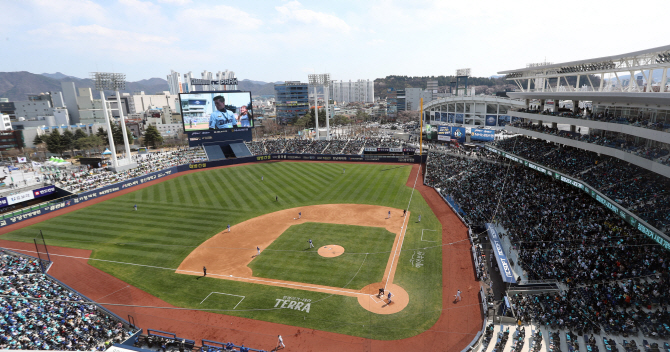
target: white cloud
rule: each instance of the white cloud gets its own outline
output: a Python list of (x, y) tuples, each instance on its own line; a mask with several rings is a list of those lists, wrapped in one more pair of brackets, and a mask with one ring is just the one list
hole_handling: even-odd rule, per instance
[(174, 5), (178, 5), (182, 6), (188, 4), (192, 2), (191, 0), (158, 0), (159, 3), (162, 3)]
[(203, 7), (189, 8), (177, 13), (176, 19), (182, 23), (182, 28), (191, 29), (195, 29), (198, 31), (205, 31), (212, 34), (218, 31), (224, 31), (229, 34), (231, 31), (244, 31), (258, 28), (263, 22), (248, 13), (237, 8), (225, 5), (219, 5), (211, 7)]
[(158, 16), (161, 12), (160, 6), (148, 1), (145, 2), (137, 0), (118, 0), (124, 6), (127, 13), (133, 16), (140, 16), (148, 18), (146, 19), (152, 18), (149, 16)]
[(39, 17), (47, 20), (60, 21), (86, 20), (95, 21), (104, 21), (106, 17), (106, 11), (102, 6), (89, 0), (61, 0), (57, 1), (49, 0), (32, 0), (31, 9), (35, 12), (40, 13)]
[(336, 16), (303, 8), (299, 1), (292, 1), (280, 6), (274, 7), (280, 14), (280, 22), (299, 22), (305, 24), (315, 24), (319, 26), (331, 29), (335, 29), (345, 33), (351, 32), (351, 27), (343, 20)]

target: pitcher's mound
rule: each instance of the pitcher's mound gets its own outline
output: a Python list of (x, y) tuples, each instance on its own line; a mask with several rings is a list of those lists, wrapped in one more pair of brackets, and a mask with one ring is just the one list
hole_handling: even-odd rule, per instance
[(345, 251), (343, 247), (338, 245), (325, 245), (327, 246), (323, 246), (318, 249), (318, 254), (324, 257), (336, 257), (344, 253), (344, 251)]
[[(365, 286), (360, 292), (367, 294), (358, 296), (358, 302), (363, 308), (374, 313), (381, 314), (391, 314), (399, 312), (407, 306), (409, 302), (409, 295), (402, 287), (392, 284), (387, 285), (383, 296), (379, 297), (378, 298), (379, 288), (385, 287), (383, 283), (376, 283)], [(391, 304), (388, 303), (388, 296), (389, 290), (391, 293)]]

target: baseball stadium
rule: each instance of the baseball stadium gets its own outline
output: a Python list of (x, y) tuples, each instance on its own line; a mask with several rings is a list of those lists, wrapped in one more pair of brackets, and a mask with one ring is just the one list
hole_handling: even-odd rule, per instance
[[(670, 351), (670, 237), (670, 102), (667, 83), (670, 46), (611, 56), (556, 64), (546, 63), (500, 73), (520, 88), (502, 97), (452, 96), (423, 103), (420, 118), (400, 129), (418, 128), (418, 137), (409, 141), (378, 128), (365, 134), (323, 135), (293, 137), (251, 138), (255, 124), (250, 92), (209, 92), (192, 99), (189, 147), (126, 155), (127, 160), (117, 160), (115, 151), (103, 167), (60, 165), (42, 168), (47, 183), (0, 194), (0, 206), (7, 207), (0, 220), (2, 294), (0, 298), (0, 348), (34, 350), (187, 351), (599, 351)], [(647, 80), (606, 81), (605, 75), (637, 71)], [(19, 167), (7, 168), (10, 176), (28, 172)], [(653, 71), (663, 71), (660, 84), (652, 79)], [(212, 109), (209, 121), (200, 105)]]

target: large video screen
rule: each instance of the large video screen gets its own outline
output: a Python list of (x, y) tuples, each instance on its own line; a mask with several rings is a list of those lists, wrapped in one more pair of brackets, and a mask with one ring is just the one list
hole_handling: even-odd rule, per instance
[(183, 93), (179, 94), (181, 110), (185, 132), (209, 130), (227, 130), (239, 128), (247, 128), (254, 127), (251, 94), (250, 92), (205, 92)]

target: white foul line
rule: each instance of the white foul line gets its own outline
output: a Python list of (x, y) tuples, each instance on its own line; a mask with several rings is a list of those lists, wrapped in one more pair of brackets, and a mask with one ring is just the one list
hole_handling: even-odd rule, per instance
[[(385, 281), (385, 290), (387, 286), (390, 276), (393, 271), (393, 266), (395, 259), (397, 253), (399, 248), (398, 247), (402, 248), (402, 244), (404, 240), (406, 232), (406, 228), (405, 224), (408, 218), (409, 217), (405, 216), (403, 221), (403, 225), (401, 229), (401, 238), (397, 245), (393, 255), (392, 260), (387, 277)], [(418, 178), (419, 172), (417, 172), (411, 195), (408, 203), (407, 208), (408, 210), (411, 202)]]
[(219, 294), (232, 296), (241, 297), (243, 298), (237, 303), (233, 309), (237, 309), (235, 308), (242, 302), (245, 297), (245, 296), (236, 295), (232, 294), (217, 292), (212, 291), (208, 296), (203, 299), (200, 304), (202, 304), (206, 299), (210, 297), (210, 295), (214, 293)]

